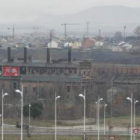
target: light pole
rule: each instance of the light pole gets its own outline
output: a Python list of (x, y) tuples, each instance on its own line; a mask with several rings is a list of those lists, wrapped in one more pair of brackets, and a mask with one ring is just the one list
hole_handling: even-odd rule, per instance
[(23, 83), (21, 86), (21, 91), (18, 89), (15, 90), (15, 92), (20, 93), (21, 97), (21, 140), (23, 140)]
[(114, 75), (111, 79), (111, 112), (110, 116), (111, 114), (111, 118), (112, 120), (113, 110), (113, 104), (114, 98), (113, 91), (114, 79)]
[(125, 98), (128, 100), (130, 100), (131, 104), (131, 127), (130, 132), (131, 130), (130, 136), (130, 140), (132, 140), (132, 117), (133, 109), (132, 111), (133, 107), (133, 94), (131, 94), (131, 98), (129, 97)]
[(84, 140), (85, 140), (85, 118), (86, 106), (86, 90), (84, 88), (84, 96), (83, 94), (79, 94), (79, 96), (83, 98), (84, 102)]
[(135, 128), (135, 120), (136, 112), (135, 114), (136, 110), (135, 112), (136, 108), (135, 110), (136, 103), (140, 102), (139, 101), (134, 99), (134, 130)]
[(99, 121), (100, 117), (100, 109), (99, 111), (100, 101), (104, 100), (102, 99), (104, 98), (99, 98), (99, 97), (98, 95), (97, 108), (98, 112), (97, 116), (98, 120), (98, 140), (99, 140), (99, 137), (100, 125)]
[(61, 96), (56, 96), (56, 92), (55, 95), (55, 140), (57, 140), (56, 135), (57, 137), (57, 99), (61, 98), (59, 97)]
[[(140, 102), (139, 101), (134, 99), (134, 129), (136, 129), (135, 126), (135, 122), (136, 110), (135, 112), (136, 108), (135, 110), (136, 103)], [(135, 140), (135, 133), (134, 135), (134, 140)]]
[(105, 113), (105, 109), (107, 105), (108, 104), (104, 104), (104, 136), (105, 134), (105, 117), (106, 117)]
[(4, 97), (8, 95), (8, 93), (3, 93), (3, 89), (2, 92), (2, 140), (3, 140), (3, 101)]
[(31, 104), (29, 104), (29, 133), (30, 131), (30, 110)]

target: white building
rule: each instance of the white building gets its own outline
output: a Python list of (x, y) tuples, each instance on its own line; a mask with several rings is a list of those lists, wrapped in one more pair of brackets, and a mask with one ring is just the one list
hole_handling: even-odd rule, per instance
[(52, 41), (48, 43), (48, 48), (58, 48), (58, 43), (54, 41)]

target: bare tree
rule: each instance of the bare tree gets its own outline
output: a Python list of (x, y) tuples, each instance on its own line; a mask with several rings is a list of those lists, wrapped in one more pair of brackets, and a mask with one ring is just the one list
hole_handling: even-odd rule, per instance
[(134, 29), (134, 33), (138, 36), (140, 36), (140, 25), (138, 26)]

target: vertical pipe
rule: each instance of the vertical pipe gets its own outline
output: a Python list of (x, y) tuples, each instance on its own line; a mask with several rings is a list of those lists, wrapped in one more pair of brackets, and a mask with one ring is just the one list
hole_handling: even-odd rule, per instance
[(47, 63), (50, 63), (50, 48), (47, 48)]
[(28, 48), (24, 47), (24, 63), (28, 62), (27, 61), (27, 49)]
[(7, 61), (10, 62), (11, 60), (11, 49), (12, 48), (8, 47), (7, 52)]
[(68, 47), (68, 63), (71, 63), (71, 49), (72, 48)]

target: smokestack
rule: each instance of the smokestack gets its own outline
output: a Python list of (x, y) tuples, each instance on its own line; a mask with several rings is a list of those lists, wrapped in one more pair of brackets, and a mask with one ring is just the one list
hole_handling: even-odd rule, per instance
[(50, 48), (47, 48), (47, 63), (50, 63)]
[(7, 61), (10, 62), (11, 62), (11, 48), (9, 46), (7, 52), (8, 53), (7, 56)]
[(27, 63), (27, 49), (28, 48), (24, 47), (24, 63)]
[(71, 63), (71, 47), (69, 47), (68, 50), (68, 63)]

